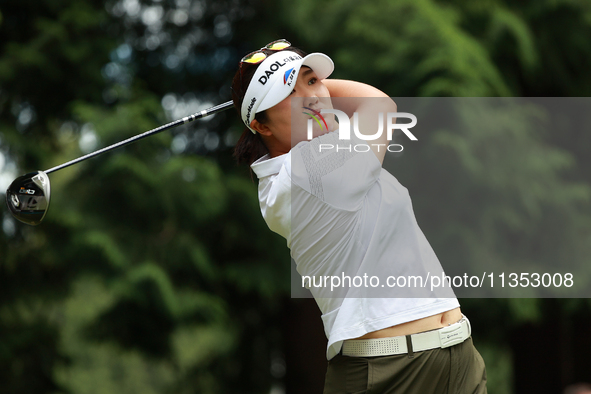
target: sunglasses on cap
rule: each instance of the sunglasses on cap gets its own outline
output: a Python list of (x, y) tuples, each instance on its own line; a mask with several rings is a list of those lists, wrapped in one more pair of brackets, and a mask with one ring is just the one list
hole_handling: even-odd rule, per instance
[(264, 53), (263, 50), (268, 50), (277, 51), (282, 50), (292, 45), (289, 41), (282, 39), (271, 42), (262, 48), (256, 51), (250, 53), (245, 56), (241, 59), (240, 63), (258, 64), (267, 58), (267, 54)]
[(267, 58), (267, 54), (264, 53), (263, 50), (279, 51), (291, 46), (290, 42), (284, 39), (279, 39), (268, 44), (262, 48), (248, 54), (242, 58), (239, 65), (240, 85), (242, 88), (243, 82), (242, 80), (244, 71), (243, 67), (242, 67), (244, 63), (253, 64), (258, 64)]

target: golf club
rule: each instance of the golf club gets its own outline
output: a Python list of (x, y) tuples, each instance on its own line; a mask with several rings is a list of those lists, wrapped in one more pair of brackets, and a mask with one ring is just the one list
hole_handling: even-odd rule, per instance
[(15, 179), (8, 188), (6, 194), (6, 198), (7, 204), (11, 213), (17, 220), (30, 225), (39, 225), (45, 216), (49, 206), (50, 200), (50, 184), (48, 174), (62, 169), (107, 152), (121, 147), (158, 133), (228, 109), (233, 106), (233, 102), (229, 101), (222, 104), (218, 105), (164, 125), (109, 146), (98, 150), (44, 171), (38, 171), (26, 174)]

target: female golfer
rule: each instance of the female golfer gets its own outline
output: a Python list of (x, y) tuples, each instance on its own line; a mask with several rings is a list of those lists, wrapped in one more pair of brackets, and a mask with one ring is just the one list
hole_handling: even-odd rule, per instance
[[(262, 214), (270, 229), (285, 237), (298, 270), (319, 305), (328, 341), (327, 357), (329, 361), (324, 393), (486, 393), (486, 374), (483, 360), (472, 344), (470, 325), (451, 289), (441, 290), (416, 285), (416, 279), (443, 273), (438, 260), (416, 222), (408, 192), (382, 165), (389, 140), (384, 125), (392, 123), (383, 114), (396, 113), (396, 105), (386, 94), (371, 86), (353, 81), (326, 79), (335, 67), (328, 56), (318, 53), (308, 55), (285, 40), (278, 40), (242, 58), (232, 83), (233, 101), (246, 127), (235, 149), (235, 156), (239, 162), (249, 164), (259, 180), (258, 193)], [(398, 280), (384, 285), (386, 278)]]

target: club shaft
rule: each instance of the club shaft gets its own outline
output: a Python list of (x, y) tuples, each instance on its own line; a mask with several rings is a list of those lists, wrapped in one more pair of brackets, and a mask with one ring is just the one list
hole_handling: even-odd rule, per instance
[(193, 121), (228, 109), (233, 106), (233, 101), (228, 101), (228, 102), (218, 105), (164, 125), (158, 127), (143, 133), (104, 148), (98, 150), (65, 163), (54, 167), (44, 171), (47, 174), (60, 170), (88, 159), (135, 142), (139, 140), (161, 132)]

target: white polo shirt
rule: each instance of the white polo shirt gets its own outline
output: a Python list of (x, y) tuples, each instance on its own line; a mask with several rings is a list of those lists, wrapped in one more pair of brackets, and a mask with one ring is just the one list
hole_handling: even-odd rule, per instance
[[(359, 337), (367, 333), (444, 312), (460, 306), (451, 289), (430, 288), (430, 278), (444, 275), (437, 257), (417, 224), (408, 190), (383, 168), (373, 152), (357, 152), (351, 147), (367, 142), (362, 140), (339, 141), (337, 131), (297, 144), (288, 154), (272, 158), (264, 156), (250, 166), (259, 178), (259, 198), (262, 214), (270, 229), (286, 238), (292, 256), (302, 277), (314, 278), (305, 284), (312, 293), (322, 313), (322, 318), (328, 341), (327, 356), (329, 360), (339, 352), (344, 340)], [(325, 147), (333, 145), (336, 149), (320, 149), (321, 144)], [(334, 287), (338, 279), (340, 286)]]

